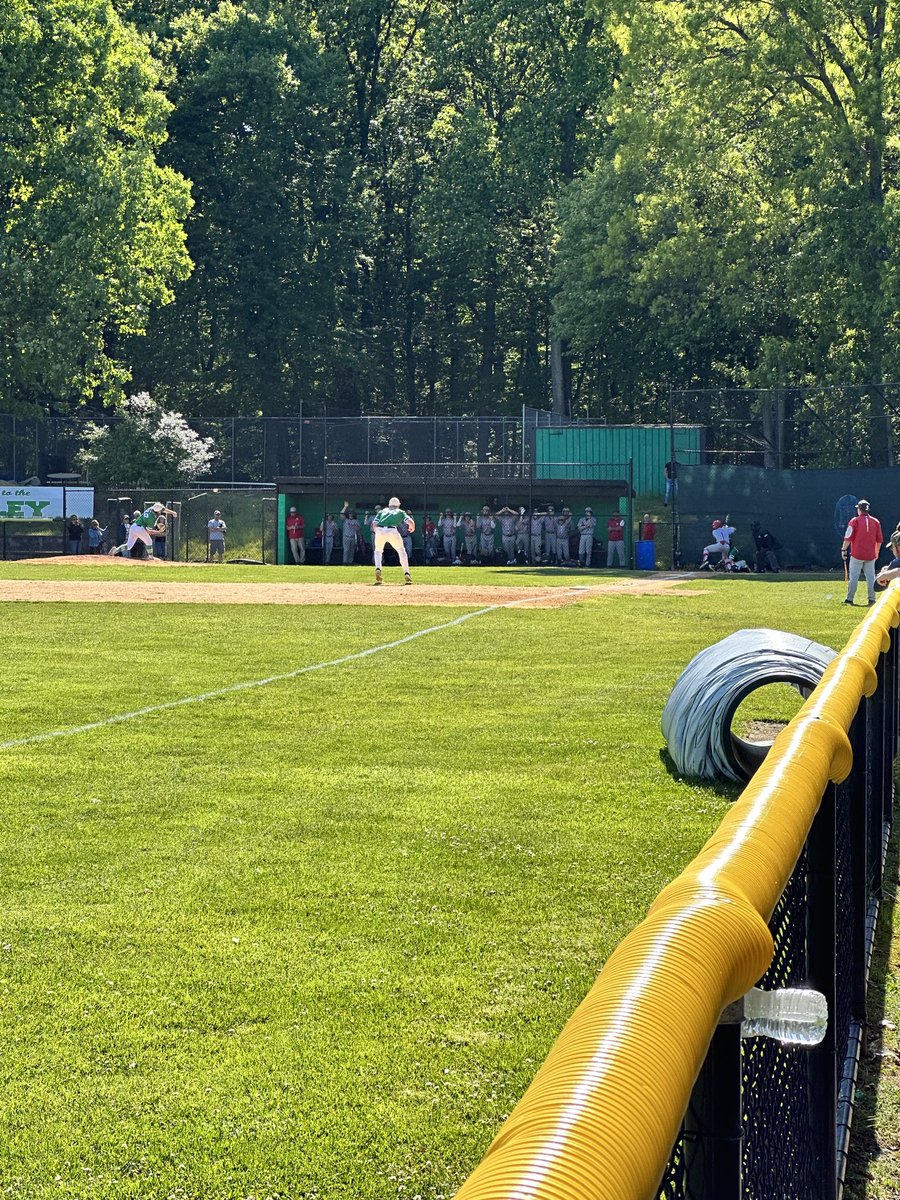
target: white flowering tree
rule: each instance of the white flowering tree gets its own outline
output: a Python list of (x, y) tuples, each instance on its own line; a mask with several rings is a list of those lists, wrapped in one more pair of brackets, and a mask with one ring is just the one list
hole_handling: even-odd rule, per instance
[(212, 438), (203, 438), (189, 426), (181, 414), (165, 409), (144, 392), (128, 397), (120, 416), (106, 425), (91, 423), (86, 426), (83, 447), (75, 457), (79, 468), (87, 472), (91, 482), (98, 486), (125, 485), (143, 489), (162, 489), (181, 486), (208, 472), (215, 456), (215, 446)]

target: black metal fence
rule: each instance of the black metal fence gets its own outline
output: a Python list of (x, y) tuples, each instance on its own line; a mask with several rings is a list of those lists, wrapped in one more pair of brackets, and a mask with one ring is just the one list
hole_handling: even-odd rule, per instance
[(893, 805), (893, 769), (898, 740), (900, 664), (900, 639), (895, 628), (888, 651), (879, 658), (877, 692), (863, 700), (850, 731), (854, 765), (848, 779), (827, 789), (802, 855), (769, 924), (775, 943), (775, 957), (760, 986), (767, 989), (804, 985), (824, 994), (830, 1018), (824, 1041), (805, 1049), (758, 1037), (742, 1039), (739, 1021), (719, 1024), (658, 1195), (665, 1200), (840, 1200), (843, 1190), (854, 1105), (855, 1081), (863, 1040), (867, 988)]
[[(214, 420), (187, 417), (191, 427), (214, 443), (215, 455), (208, 478), (236, 483), (265, 481), (288, 476), (319, 477), (328, 459), (371, 464), (478, 461), (506, 464), (522, 461), (522, 421), (512, 417), (304, 417), (302, 412), (295, 417), (239, 417)], [(115, 417), (47, 415), (41, 422), (0, 414), (0, 479), (19, 480), (72, 469), (76, 452), (82, 444), (84, 426), (93, 418), (107, 424), (115, 422)]]

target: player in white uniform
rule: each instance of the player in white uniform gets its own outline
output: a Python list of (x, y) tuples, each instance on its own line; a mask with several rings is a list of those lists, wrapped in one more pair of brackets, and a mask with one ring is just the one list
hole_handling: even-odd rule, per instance
[(516, 530), (520, 514), (508, 506), (503, 506), (496, 514), (500, 521), (501, 529), (501, 539), (507, 566), (516, 565)]
[(477, 536), (476, 525), (471, 513), (466, 512), (457, 518), (456, 525), (462, 529), (466, 553), (469, 563), (473, 561), (475, 556), (477, 544)]
[(571, 514), (569, 508), (564, 508), (561, 514), (557, 519), (557, 560), (560, 565), (570, 565), (571, 561), (569, 554), (569, 541), (572, 529), (572, 523)]
[(456, 520), (452, 510), (448, 508), (437, 522), (437, 530), (442, 542), (444, 556), (452, 563), (456, 556)]
[(484, 506), (481, 513), (476, 519), (476, 526), (479, 536), (479, 555), (480, 561), (489, 563), (493, 561), (496, 548), (494, 534), (496, 523), (491, 513), (489, 506)]
[(545, 513), (533, 509), (529, 523), (530, 535), (530, 545), (529, 562), (533, 565), (540, 565), (542, 554)]
[(415, 519), (402, 509), (398, 497), (391, 497), (387, 507), (377, 511), (372, 519), (371, 525), (373, 537), (375, 576), (376, 585), (382, 584), (382, 558), (385, 545), (390, 544), (397, 552), (404, 575), (404, 584), (411, 584), (408, 556), (399, 527), (405, 523), (411, 535), (415, 528)]
[(577, 527), (579, 534), (579, 565), (590, 568), (592, 559), (594, 540), (594, 533), (597, 522), (590, 507), (586, 507), (583, 517), (579, 519)]
[(521, 554), (526, 562), (528, 557), (529, 543), (529, 530), (530, 522), (524, 507), (520, 507), (518, 517), (515, 528), (516, 537), (515, 542), (516, 555)]
[(720, 556), (720, 562), (724, 561), (730, 553), (732, 536), (736, 531), (735, 527), (728, 526), (726, 516), (726, 524), (716, 519), (712, 523), (712, 530), (713, 542), (704, 548), (701, 569), (709, 569), (709, 555), (717, 552)]
[(356, 556), (357, 542), (361, 527), (354, 511), (348, 508), (347, 501), (341, 511), (342, 523), (341, 529), (342, 539), (342, 556), (344, 565), (352, 565)]
[(544, 544), (546, 560), (551, 564), (555, 564), (558, 558), (557, 545), (557, 517), (553, 506), (549, 504), (544, 519)]

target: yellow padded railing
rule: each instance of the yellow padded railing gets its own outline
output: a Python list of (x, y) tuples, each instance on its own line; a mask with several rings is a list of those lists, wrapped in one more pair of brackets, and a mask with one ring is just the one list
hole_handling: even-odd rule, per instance
[(857, 629), (795, 718), (778, 736), (763, 765), (690, 866), (660, 893), (645, 919), (617, 947), (488, 1150), (486, 1156), (457, 1193), (457, 1200), (653, 1200), (722, 1010), (747, 992), (763, 976), (773, 957), (773, 942), (767, 924), (796, 864), (829, 781), (840, 782), (849, 774), (852, 757), (848, 732), (862, 698), (875, 692), (877, 659), (889, 646), (889, 628), (900, 625), (900, 589), (893, 584)]

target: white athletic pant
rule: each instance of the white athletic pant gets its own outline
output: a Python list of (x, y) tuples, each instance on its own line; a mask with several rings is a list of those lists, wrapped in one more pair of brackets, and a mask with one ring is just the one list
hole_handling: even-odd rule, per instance
[(351, 539), (344, 538), (342, 543), (343, 549), (343, 564), (348, 565), (352, 564), (354, 560), (356, 548), (356, 539), (355, 536)]
[(502, 543), (507, 562), (516, 559), (516, 539), (515, 535), (502, 535)]
[(530, 539), (531, 545), (530, 561), (533, 564), (539, 563), (541, 559), (543, 539), (541, 534), (536, 535), (532, 535)]
[(136, 523), (132, 523), (129, 528), (128, 539), (127, 537), (126, 548), (129, 552), (138, 541), (140, 541), (149, 548), (152, 548), (152, 538), (149, 531)]
[(385, 528), (375, 526), (374, 531), (374, 565), (376, 569), (380, 569), (382, 565), (383, 550), (386, 544), (392, 545), (397, 552), (403, 572), (409, 574), (409, 563), (407, 553), (400, 533), (395, 527)]
[(529, 535), (525, 532), (521, 532), (516, 534), (515, 540), (516, 552), (522, 554), (527, 558), (529, 546)]
[(723, 559), (730, 552), (730, 546), (717, 542), (704, 548), (703, 555), (706, 560), (710, 554), (715, 553), (721, 554)]
[(849, 563), (849, 578), (847, 599), (853, 602), (861, 574), (865, 576), (867, 587), (869, 604), (875, 601), (875, 589), (874, 585), (875, 575), (875, 560), (861, 560), (851, 556)]
[(613, 566), (613, 558), (618, 557), (620, 566), (625, 567), (625, 546), (624, 541), (608, 541), (607, 550), (607, 567)]
[(456, 555), (456, 535), (443, 535), (443, 543), (444, 555), (452, 561)]
[(584, 561), (586, 566), (590, 567), (593, 550), (593, 532), (589, 533), (581, 533), (579, 543), (579, 562)]
[(323, 551), (323, 563), (326, 564), (330, 563), (333, 551), (334, 541), (333, 535), (329, 536), (322, 535), (324, 544)]
[(557, 539), (557, 533), (548, 531), (545, 534), (545, 550), (548, 561), (552, 563), (556, 561), (558, 556)]

